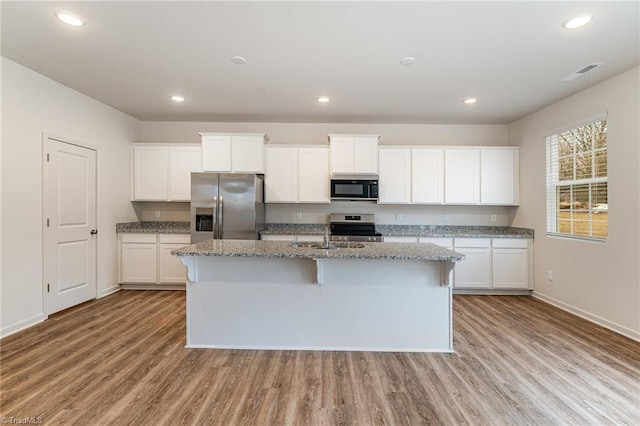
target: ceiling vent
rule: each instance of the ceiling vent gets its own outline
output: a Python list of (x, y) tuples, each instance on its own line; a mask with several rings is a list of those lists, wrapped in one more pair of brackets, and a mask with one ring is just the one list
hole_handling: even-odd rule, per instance
[(592, 63), (582, 67), (576, 71), (569, 75), (561, 79), (560, 81), (571, 81), (584, 75), (598, 67), (604, 64), (602, 63)]

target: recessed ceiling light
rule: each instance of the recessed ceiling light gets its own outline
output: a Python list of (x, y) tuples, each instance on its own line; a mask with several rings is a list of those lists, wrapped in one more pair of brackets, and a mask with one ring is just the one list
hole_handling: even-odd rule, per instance
[(464, 100), (464, 103), (467, 104), (473, 104), (477, 102), (477, 98), (468, 98)]
[(317, 98), (317, 101), (321, 103), (328, 103), (330, 100), (330, 98), (326, 96), (321, 96)]
[(241, 56), (233, 56), (232, 58), (231, 56), (231, 61), (236, 64), (244, 64), (247, 62), (246, 58), (245, 58)]
[(563, 27), (567, 29), (575, 29), (583, 26), (590, 22), (591, 18), (591, 16), (586, 14), (565, 20), (562, 24)]
[(76, 15), (63, 11), (57, 11), (59, 12), (55, 12), (56, 17), (61, 21), (67, 24), (75, 27), (79, 27), (85, 25), (85, 23), (81, 18)]
[(176, 102), (183, 102), (185, 100), (183, 96), (178, 95), (175, 95), (171, 96), (171, 99)]
[(416, 58), (407, 56), (407, 57), (402, 58), (400, 62), (403, 65), (410, 65), (414, 63)]

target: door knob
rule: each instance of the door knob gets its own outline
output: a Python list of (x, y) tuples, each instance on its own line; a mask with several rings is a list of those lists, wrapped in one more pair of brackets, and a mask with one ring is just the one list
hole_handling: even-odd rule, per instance
[(98, 230), (96, 229), (92, 229), (90, 232), (91, 235), (95, 235), (98, 234)]

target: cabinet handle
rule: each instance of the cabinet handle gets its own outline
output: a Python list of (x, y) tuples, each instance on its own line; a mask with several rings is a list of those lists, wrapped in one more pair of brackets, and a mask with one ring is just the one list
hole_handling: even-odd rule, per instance
[(96, 235), (98, 234), (98, 230), (96, 229), (92, 229), (90, 232), (91, 235)]

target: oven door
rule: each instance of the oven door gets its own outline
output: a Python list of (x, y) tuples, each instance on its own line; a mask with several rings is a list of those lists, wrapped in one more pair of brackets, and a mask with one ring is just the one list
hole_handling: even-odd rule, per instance
[(331, 199), (336, 200), (377, 200), (377, 181), (372, 180), (344, 179), (331, 179)]

